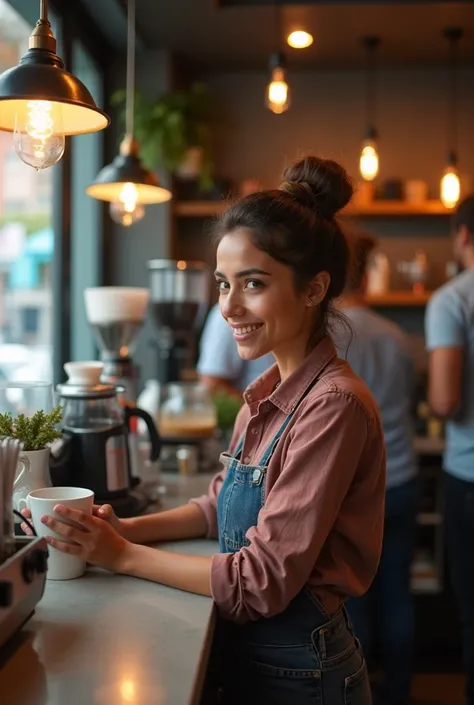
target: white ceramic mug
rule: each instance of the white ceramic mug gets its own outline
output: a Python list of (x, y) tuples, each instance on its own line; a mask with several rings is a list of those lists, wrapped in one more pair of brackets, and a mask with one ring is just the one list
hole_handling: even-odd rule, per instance
[[(54, 514), (54, 506), (60, 504), (92, 514), (94, 498), (94, 493), (88, 489), (72, 487), (48, 487), (30, 492), (26, 499), (19, 500), (19, 509), (26, 507), (30, 509), (35, 530), (38, 536), (44, 537), (49, 535), (65, 542), (69, 541), (55, 532), (41, 522), (41, 516), (46, 514), (57, 518), (66, 523), (72, 523)], [(64, 553), (48, 545), (49, 555), (48, 562), (47, 579), (58, 580), (67, 580), (79, 577), (85, 572), (86, 564), (84, 560), (77, 556)]]

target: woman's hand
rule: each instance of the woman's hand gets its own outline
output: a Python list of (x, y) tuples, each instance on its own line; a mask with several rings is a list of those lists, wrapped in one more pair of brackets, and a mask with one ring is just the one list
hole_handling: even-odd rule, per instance
[[(87, 562), (114, 572), (120, 572), (123, 561), (128, 549), (131, 545), (116, 529), (110, 515), (105, 519), (59, 504), (54, 507), (54, 511), (61, 519), (46, 515), (41, 516), (41, 522), (53, 531), (68, 540), (67, 542), (50, 536), (46, 536), (47, 543), (59, 551), (81, 557)], [(62, 518), (68, 521), (74, 522), (74, 526), (64, 522)], [(112, 512), (115, 522), (119, 521)]]
[[(111, 505), (107, 504), (100, 505), (94, 504), (93, 507), (93, 515), (108, 522), (121, 536), (128, 540), (129, 540), (126, 523), (117, 517)], [(31, 511), (27, 508), (21, 509), (21, 513), (32, 525)], [(34, 534), (26, 523), (22, 523), (21, 527), (25, 534), (31, 536)]]

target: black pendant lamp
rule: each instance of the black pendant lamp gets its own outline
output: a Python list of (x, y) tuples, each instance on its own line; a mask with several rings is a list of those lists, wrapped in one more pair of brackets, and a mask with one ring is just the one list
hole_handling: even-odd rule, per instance
[(73, 75), (65, 70), (63, 61), (56, 53), (56, 42), (48, 17), (47, 0), (40, 0), (40, 18), (30, 36), (28, 50), (17, 66), (10, 68), (0, 75), (0, 130), (13, 132), (15, 148), (21, 159), (38, 170), (58, 162), (64, 152), (65, 136), (83, 134), (102, 130), (110, 124), (110, 118), (99, 109), (85, 85)]
[(365, 181), (370, 181), (374, 180), (378, 173), (379, 167), (379, 159), (377, 147), (378, 136), (378, 132), (375, 126), (375, 58), (377, 50), (380, 44), (380, 38), (376, 36), (367, 36), (362, 39), (362, 44), (366, 54), (366, 132), (362, 143), (359, 164), (360, 174)]
[(120, 147), (120, 153), (111, 163), (102, 168), (94, 182), (85, 190), (88, 195), (99, 200), (110, 202), (110, 214), (113, 220), (127, 227), (141, 219), (145, 215), (144, 205), (161, 203), (169, 200), (172, 195), (170, 191), (160, 186), (157, 176), (143, 166), (140, 160), (138, 144), (133, 136), (134, 130), (135, 28), (135, 0), (128, 0), (127, 80), (126, 111), (126, 133)]
[(450, 51), (450, 74), (449, 78), (450, 86), (450, 115), (449, 148), (447, 161), (440, 185), (440, 198), (445, 207), (452, 208), (456, 205), (460, 197), (460, 182), (458, 172), (457, 127), (458, 112), (457, 69), (457, 51), (459, 42), (463, 35), (463, 30), (460, 28), (448, 28), (444, 30), (443, 34), (448, 43)]

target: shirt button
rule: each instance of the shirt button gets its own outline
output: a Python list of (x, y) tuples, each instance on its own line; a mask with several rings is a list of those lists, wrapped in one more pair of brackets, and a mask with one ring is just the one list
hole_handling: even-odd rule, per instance
[(250, 456), (246, 456), (244, 459), (244, 463), (246, 464), (250, 463), (251, 458)]
[(258, 430), (257, 428), (253, 428), (251, 431), (251, 432), (253, 435), (257, 435), (258, 434)]

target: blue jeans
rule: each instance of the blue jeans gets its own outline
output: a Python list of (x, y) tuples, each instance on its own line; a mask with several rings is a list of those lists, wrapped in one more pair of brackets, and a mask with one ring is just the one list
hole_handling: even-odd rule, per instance
[(445, 472), (444, 477), (444, 511), (446, 531), (447, 551), (451, 582), (460, 614), (462, 626), (463, 652), (464, 665), (466, 676), (466, 701), (468, 705), (474, 705), (474, 483), (464, 481)]
[(371, 695), (366, 666), (360, 645), (354, 635), (344, 606), (330, 619), (310, 590), (303, 589), (282, 613), (269, 619), (262, 619), (242, 625), (237, 625), (219, 618), (213, 644), (203, 705), (371, 705)]
[[(356, 634), (361, 641), (364, 652), (369, 657), (376, 636), (380, 647), (379, 655), (382, 672), (382, 681), (375, 695), (375, 702), (384, 705), (407, 705), (409, 699), (413, 662), (414, 634), (414, 607), (410, 584), (410, 572), (416, 532), (416, 516), (418, 500), (418, 480), (412, 480), (387, 490), (383, 545), (382, 553), (377, 573), (371, 586), (364, 596), (349, 600), (348, 609)], [(372, 626), (372, 618), (378, 627), (376, 635)]]

